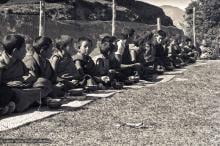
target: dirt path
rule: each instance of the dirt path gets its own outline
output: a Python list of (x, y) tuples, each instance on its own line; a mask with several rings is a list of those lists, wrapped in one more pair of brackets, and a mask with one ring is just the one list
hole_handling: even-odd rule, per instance
[[(83, 109), (76, 111), (69, 111), (47, 119), (13, 130), (2, 133), (0, 133), (0, 138), (25, 138), (23, 139), (34, 138), (38, 139), (43, 138), (50, 139), (52, 144), (89, 145), (127, 145), (168, 144), (172, 145), (183, 144), (187, 145), (204, 144), (210, 145), (220, 143), (220, 68), (220, 61), (211, 61), (205, 66), (190, 67), (183, 75), (178, 75), (177, 78), (190, 79), (188, 80), (173, 81), (152, 87), (134, 90), (127, 90), (126, 92), (116, 94), (113, 98), (99, 100)], [(126, 123), (142, 123), (145, 125), (141, 128), (132, 128), (128, 126), (117, 127), (119, 122)]]

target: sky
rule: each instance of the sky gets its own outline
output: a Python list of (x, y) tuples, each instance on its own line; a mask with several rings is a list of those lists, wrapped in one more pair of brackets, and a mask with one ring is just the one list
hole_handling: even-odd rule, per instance
[(191, 1), (192, 0), (138, 0), (140, 1), (147, 2), (154, 5), (160, 6), (165, 5), (169, 5), (181, 8), (181, 9), (185, 10), (185, 9)]

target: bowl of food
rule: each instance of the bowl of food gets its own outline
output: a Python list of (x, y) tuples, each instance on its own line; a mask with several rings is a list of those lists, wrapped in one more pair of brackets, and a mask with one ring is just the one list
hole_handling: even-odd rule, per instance
[(97, 85), (90, 85), (85, 87), (86, 92), (90, 92), (95, 91), (99, 88), (98, 87)]
[(68, 91), (70, 96), (79, 96), (83, 95), (83, 93), (84, 89), (82, 88), (75, 88), (77, 89), (72, 89)]
[(60, 108), (62, 104), (62, 100), (60, 99), (51, 99), (47, 101), (47, 104), (49, 108), (55, 109)]
[(125, 80), (124, 83), (126, 85), (130, 85), (134, 84), (134, 81), (130, 80)]
[(123, 83), (121, 82), (116, 82), (111, 86), (115, 89), (123, 89)]

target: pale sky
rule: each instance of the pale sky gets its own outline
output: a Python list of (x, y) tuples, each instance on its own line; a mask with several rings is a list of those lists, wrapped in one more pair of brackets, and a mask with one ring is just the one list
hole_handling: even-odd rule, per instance
[(192, 0), (138, 0), (141, 1), (145, 2), (155, 5), (160, 6), (165, 5), (169, 5), (181, 8), (181, 9), (185, 10), (185, 9), (191, 1)]

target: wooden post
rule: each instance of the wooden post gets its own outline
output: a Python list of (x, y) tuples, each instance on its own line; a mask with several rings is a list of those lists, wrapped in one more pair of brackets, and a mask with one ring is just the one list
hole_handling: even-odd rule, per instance
[(45, 36), (45, 19), (46, 21), (45, 16), (45, 2), (46, 1), (42, 0), (40, 2), (40, 11), (39, 26), (39, 36)]
[(159, 18), (157, 18), (157, 29), (158, 31), (161, 30), (161, 19)]
[(112, 0), (112, 36), (116, 35), (115, 34), (116, 26), (116, 5), (115, 0)]
[(195, 12), (196, 14), (196, 9), (197, 8), (193, 7), (193, 38), (194, 46), (196, 46), (196, 28), (195, 23), (196, 19)]

